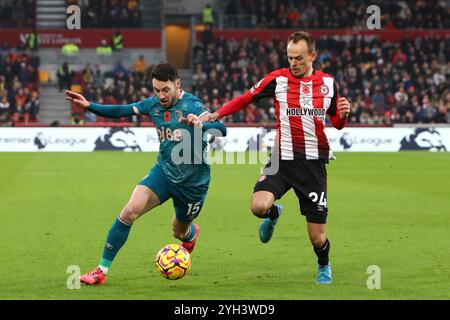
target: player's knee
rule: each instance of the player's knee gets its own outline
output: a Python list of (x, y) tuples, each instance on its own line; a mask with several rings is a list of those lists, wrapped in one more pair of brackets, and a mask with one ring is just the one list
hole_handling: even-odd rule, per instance
[(128, 203), (122, 211), (120, 216), (125, 222), (129, 223), (133, 223), (141, 214), (142, 210), (141, 206), (132, 203)]
[(262, 202), (258, 202), (254, 201), (251, 205), (251, 210), (254, 215), (260, 218), (264, 216), (268, 210), (268, 205)]
[(326, 241), (326, 237), (325, 233), (317, 233), (313, 234), (309, 234), (310, 240), (313, 246), (319, 248), (323, 246)]

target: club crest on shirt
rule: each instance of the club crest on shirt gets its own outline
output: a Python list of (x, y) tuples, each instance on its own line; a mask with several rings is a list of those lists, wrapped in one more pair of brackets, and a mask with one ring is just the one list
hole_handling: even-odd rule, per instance
[(323, 84), (323, 86), (322, 84), (319, 90), (321, 94), (325, 96), (329, 93), (329, 89), (327, 85)]
[(180, 120), (183, 116), (183, 114), (181, 110), (176, 110), (175, 112), (175, 116), (178, 122), (180, 122)]

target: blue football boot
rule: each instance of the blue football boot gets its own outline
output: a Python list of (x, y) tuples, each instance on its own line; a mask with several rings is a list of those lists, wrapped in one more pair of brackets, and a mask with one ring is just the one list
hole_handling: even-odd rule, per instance
[(318, 267), (317, 284), (331, 284), (332, 282), (332, 274), (331, 267), (328, 263), (328, 265), (320, 265), (319, 263)]
[(269, 218), (264, 219), (259, 228), (259, 235), (261, 242), (266, 243), (270, 241), (272, 237), (275, 227), (276, 224), (278, 220), (281, 215), (283, 208), (283, 206), (279, 204), (274, 205), (278, 207), (279, 213), (279, 217), (273, 220)]

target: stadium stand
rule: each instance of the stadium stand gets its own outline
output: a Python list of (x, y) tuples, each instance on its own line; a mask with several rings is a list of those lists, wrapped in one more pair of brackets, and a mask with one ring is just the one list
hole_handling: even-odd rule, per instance
[(36, 0), (2, 0), (0, 3), (0, 28), (10, 28), (14, 27), (21, 28), (34, 28), (36, 21)]
[[(315, 67), (334, 76), (338, 82), (341, 94), (351, 99), (353, 108), (350, 122), (360, 124), (423, 123), (449, 123), (450, 93), (449, 83), (450, 71), (450, 50), (450, 35), (444, 39), (433, 37), (411, 39), (407, 37), (400, 42), (379, 41), (376, 37), (363, 37), (358, 35), (323, 37), (316, 40), (319, 54)], [(203, 98), (212, 111), (227, 102), (231, 98), (244, 92), (269, 72), (280, 67), (287, 67), (286, 54), (286, 43), (278, 37), (266, 42), (245, 38), (240, 41), (219, 36), (209, 42), (199, 42), (194, 50), (195, 71), (193, 75), (193, 92)], [(244, 111), (225, 120), (229, 122), (269, 122), (274, 120), (274, 108), (269, 99), (256, 107), (252, 104)]]
[(82, 14), (83, 28), (112, 28), (116, 27), (121, 28), (141, 28), (141, 17), (140, 2), (137, 0), (101, 0), (97, 1), (81, 0), (67, 0), (67, 4), (70, 5), (74, 4), (80, 6)]
[[(274, 69), (287, 66), (285, 37), (277, 34), (297, 30), (347, 30), (340, 35), (316, 37), (319, 55), (315, 67), (334, 76), (340, 87), (340, 93), (351, 100), (353, 108), (349, 122), (354, 125), (390, 125), (396, 123), (450, 123), (450, 61), (450, 31), (444, 37), (436, 31), (450, 30), (449, 1), (404, 0), (395, 2), (382, 0), (377, 2), (381, 9), (381, 23), (384, 33), (408, 31), (429, 32), (427, 36), (411, 36), (393, 40), (381, 40), (376, 36), (365, 35), (368, 0), (353, 1), (339, 0), (331, 7), (323, 0), (241, 0), (224, 0), (214, 7), (214, 23), (201, 32), (201, 18), (191, 32), (200, 32), (201, 36), (191, 43), (189, 61), (190, 69), (180, 70), (184, 88), (202, 98), (212, 112), (259, 81), (261, 77)], [(54, 10), (65, 10), (65, 6), (75, 4), (81, 7), (83, 29), (98, 29), (69, 34), (65, 30), (65, 11), (61, 21), (53, 26), (41, 16), (48, 8), (45, 1), (25, 0), (2, 0), (0, 4), (0, 30), (7, 28), (20, 28), (26, 36), (36, 32), (44, 42), (35, 50), (26, 50), (30, 39), (20, 34), (21, 41), (15, 49), (0, 40), (0, 125), (13, 125), (40, 122), (47, 125), (56, 120), (64, 124), (100, 124), (107, 120), (75, 108), (62, 110), (60, 92), (56, 82), (59, 67), (66, 61), (75, 73), (61, 85), (84, 94), (90, 100), (101, 103), (129, 103), (152, 95), (150, 73), (154, 64), (168, 57), (164, 43), (141, 48), (135, 45), (127, 47), (131, 39), (141, 39), (141, 35), (130, 35), (129, 27), (134, 32), (147, 32), (149, 27), (158, 32), (163, 31), (161, 2), (154, 0), (54, 0)], [(229, 123), (270, 125), (275, 123), (274, 107), (270, 99), (249, 106), (224, 120)], [(259, 40), (251, 36), (237, 39), (217, 35), (223, 30), (240, 35), (257, 30), (274, 34), (270, 39)], [(99, 55), (95, 49), (103, 38), (113, 45), (114, 35), (121, 33), (124, 37), (115, 41), (121, 45), (107, 55)], [(78, 39), (79, 53), (71, 56), (60, 53), (62, 45)], [(133, 117), (128, 119), (119, 119), (119, 123), (134, 121), (136, 126), (150, 119)], [(153, 40), (160, 37), (156, 35), (145, 38)]]
[[(377, 1), (358, 1), (344, 0), (334, 1), (332, 7), (326, 0), (277, 0), (244, 0), (242, 1), (233, 1), (227, 6), (225, 11), (228, 17), (226, 21), (230, 22), (231, 27), (259, 28), (295, 28), (312, 29), (321, 28), (349, 28), (364, 29), (367, 16), (366, 8), (370, 5), (375, 4), (379, 6), (382, 13), (381, 20), (382, 26), (387, 29), (419, 29), (426, 28), (433, 29), (450, 27), (450, 16), (447, 1), (433, 1), (413, 0), (391, 1), (387, 0)], [(238, 18), (230, 19), (229, 17), (234, 15)]]
[(37, 118), (39, 111), (39, 65), (40, 61), (36, 52), (20, 51), (9, 48), (1, 48), (0, 53), (0, 125), (5, 126), (12, 126), (22, 122), (26, 124), (33, 122), (37, 122)]
[[(152, 95), (152, 84), (150, 78), (153, 65), (149, 65), (143, 56), (139, 56), (128, 68), (119, 60), (111, 70), (102, 71), (98, 62), (94, 68), (90, 63), (86, 64), (84, 68), (75, 72), (72, 82), (71, 88), (73, 91), (81, 93), (90, 101), (103, 104), (127, 104), (147, 98)], [(91, 113), (72, 105), (71, 112), (71, 124), (123, 122), (148, 122), (151, 120), (147, 116), (116, 119), (109, 119), (98, 117)]]

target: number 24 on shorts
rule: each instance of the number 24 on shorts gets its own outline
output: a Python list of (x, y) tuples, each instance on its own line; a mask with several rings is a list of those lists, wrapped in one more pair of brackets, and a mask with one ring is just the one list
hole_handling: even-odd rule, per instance
[(326, 207), (326, 203), (327, 203), (325, 195), (325, 192), (322, 192), (320, 195), (320, 200), (318, 194), (316, 192), (312, 192), (308, 195), (314, 203), (316, 203), (319, 199), (319, 201), (318, 205), (322, 205)]

